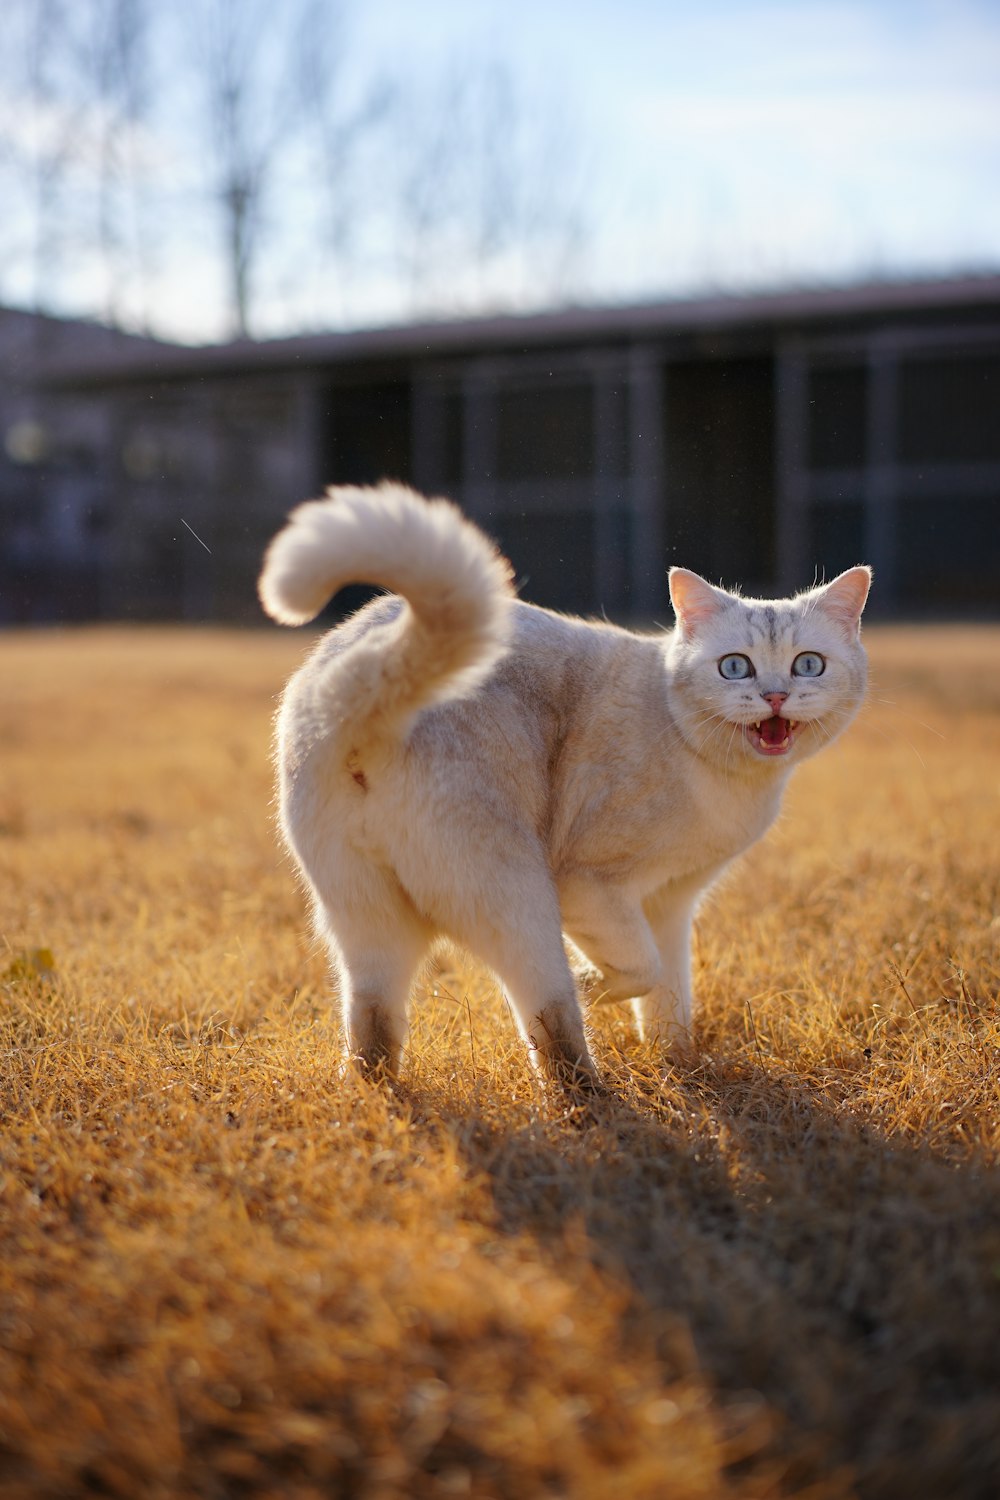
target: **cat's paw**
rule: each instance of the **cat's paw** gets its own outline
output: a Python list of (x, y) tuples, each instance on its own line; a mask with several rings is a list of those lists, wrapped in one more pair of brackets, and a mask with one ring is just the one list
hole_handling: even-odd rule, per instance
[(666, 1046), (657, 1045), (648, 1049), (649, 1064), (664, 1084), (672, 1078), (688, 1076), (697, 1065), (698, 1053), (691, 1037), (682, 1040), (676, 1039)]
[(338, 1082), (362, 1081), (394, 1091), (398, 1085), (398, 1076), (397, 1069), (384, 1052), (370, 1053), (363, 1050), (344, 1053), (335, 1073)]
[(529, 1050), (529, 1058), (534, 1074), (543, 1087), (575, 1106), (607, 1097), (609, 1090), (589, 1052), (575, 1054), (550, 1047), (542, 1048), (533, 1045)]
[(605, 1097), (609, 1090), (596, 1067), (591, 1060), (572, 1060), (561, 1058), (546, 1060), (540, 1070), (545, 1081), (555, 1084), (568, 1093), (588, 1098)]
[(599, 1007), (630, 1002), (641, 998), (656, 986), (656, 975), (646, 971), (624, 971), (607, 968), (603, 971), (589, 967), (578, 976), (582, 996), (588, 1006)]

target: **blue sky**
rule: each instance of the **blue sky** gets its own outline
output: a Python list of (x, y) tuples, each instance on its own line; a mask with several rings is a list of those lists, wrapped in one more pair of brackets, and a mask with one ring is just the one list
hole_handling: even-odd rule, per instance
[(590, 157), (596, 233), (588, 275), (594, 294), (619, 296), (716, 284), (726, 286), (983, 267), (1000, 263), (1000, 4), (995, 0), (736, 0), (615, 0), (464, 0), (368, 0), (350, 16), (353, 52), (374, 65), (429, 67), (449, 52), (503, 56), (531, 87), (548, 86), (580, 128)]
[[(1000, 0), (330, 0), (332, 15), (340, 5), (344, 68), (336, 78), (348, 111), (380, 75), (415, 91), (416, 110), (431, 116), (449, 69), (497, 60), (508, 69), (527, 108), (548, 110), (548, 126), (564, 129), (563, 155), (542, 163), (542, 178), (581, 203), (587, 231), (563, 291), (578, 301), (601, 302), (1000, 268)], [(116, 302), (118, 315), (173, 336), (200, 341), (226, 335), (229, 320), (219, 222), (211, 210), (218, 188), (205, 174), (204, 98), (192, 67), (213, 0), (178, 0), (158, 13), (168, 43), (154, 57), (165, 106), (136, 133), (136, 158), (147, 193), (145, 269), (130, 282), (81, 250), (71, 225), (51, 306), (96, 313)], [(267, 204), (274, 270), (261, 278), (255, 328), (265, 335), (309, 327), (394, 321), (414, 314), (404, 285), (407, 236), (390, 220), (372, 229), (352, 263), (332, 264), (314, 229), (325, 183), (300, 159), (298, 182)], [(30, 304), (33, 288), (31, 255), (17, 262), (10, 246), (31, 246), (30, 204), (10, 197), (0, 245), (0, 297)], [(386, 183), (406, 166), (406, 130), (387, 137), (354, 181), (359, 223), (392, 199)], [(495, 267), (489, 294), (496, 306), (525, 306), (546, 296), (535, 252)], [(45, 111), (0, 92), (0, 174), (10, 147), (45, 118)], [(430, 240), (431, 267), (473, 307), (476, 291)], [(86, 187), (98, 155), (81, 128), (70, 181)], [(252, 13), (280, 25), (285, 11), (272, 0), (238, 0)]]

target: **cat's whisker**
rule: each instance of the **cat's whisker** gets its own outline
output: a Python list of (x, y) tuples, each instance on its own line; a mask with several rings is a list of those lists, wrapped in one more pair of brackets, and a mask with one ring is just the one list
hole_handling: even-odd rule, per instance
[(947, 740), (947, 735), (904, 709), (892, 700), (880, 697), (875, 697), (871, 701), (893, 708), (896, 712), (909, 719), (941, 740)]
[[(709, 711), (687, 722), (690, 729), (695, 732), (707, 727), (707, 732), (696, 736), (695, 748), (700, 755), (716, 736), (720, 736), (731, 721), (714, 712)], [(661, 744), (675, 733), (673, 725), (666, 728), (658, 738), (657, 745)]]
[(731, 731), (729, 744), (726, 753), (726, 767), (728, 772), (729, 756), (735, 733), (742, 731), (742, 726), (724, 718), (713, 715), (714, 722), (711, 730), (700, 738), (697, 747), (701, 755), (717, 739), (721, 739), (728, 727)]
[(737, 734), (742, 733), (742, 726), (733, 723), (731, 730), (726, 752), (726, 770), (729, 775), (730, 761)]
[(870, 705), (866, 705), (859, 715), (867, 729), (882, 737), (887, 743), (895, 743), (897, 738), (901, 738), (903, 742), (914, 755), (922, 769), (926, 771), (926, 763), (918, 748), (908, 736), (895, 736), (873, 719)]
[(835, 737), (831, 731), (826, 726), (822, 720), (814, 720), (813, 723), (820, 737), (827, 745), (832, 743)]

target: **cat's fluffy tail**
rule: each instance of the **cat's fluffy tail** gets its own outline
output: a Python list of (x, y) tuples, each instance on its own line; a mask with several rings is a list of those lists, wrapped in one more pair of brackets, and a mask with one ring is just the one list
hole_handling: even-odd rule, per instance
[(511, 568), (486, 536), (445, 499), (426, 500), (404, 486), (386, 482), (376, 488), (335, 487), (323, 499), (299, 505), (267, 550), (257, 589), (265, 611), (281, 624), (294, 625), (312, 620), (339, 589), (349, 583), (372, 583), (404, 597), (404, 608), (394, 619), (368, 631), (330, 661), (330, 689), (336, 701), (336, 715), (356, 731), (400, 735), (420, 708), (467, 694), (482, 682), (506, 649), (509, 635), (509, 605), (513, 594)]

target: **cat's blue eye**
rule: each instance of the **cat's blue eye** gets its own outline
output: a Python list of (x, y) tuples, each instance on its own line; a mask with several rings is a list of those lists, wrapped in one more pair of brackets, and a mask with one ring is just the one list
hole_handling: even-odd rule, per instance
[(824, 658), (820, 654), (813, 652), (802, 652), (794, 660), (792, 664), (792, 673), (797, 676), (808, 677), (818, 677), (824, 672), (826, 663)]
[(729, 654), (720, 659), (718, 667), (720, 673), (726, 680), (739, 680), (748, 678), (754, 675), (754, 668), (749, 658), (742, 654)]

